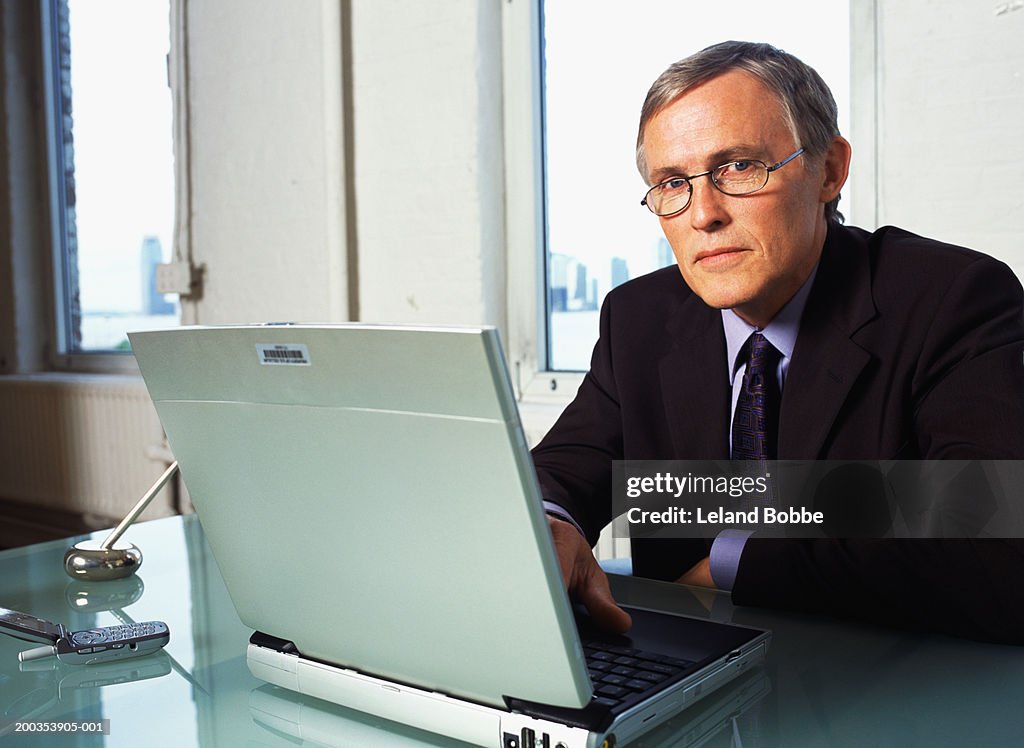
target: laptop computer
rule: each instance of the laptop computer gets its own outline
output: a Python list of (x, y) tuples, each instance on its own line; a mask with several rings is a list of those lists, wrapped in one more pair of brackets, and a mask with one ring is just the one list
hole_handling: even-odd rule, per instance
[(576, 614), (565, 591), (496, 330), (489, 328), (434, 328), (345, 324), (191, 327), (129, 334), (133, 350), (240, 620), (255, 630), (246, 656), (251, 672), (269, 683), (478, 745), (502, 748), (593, 748), (619, 744), (645, 732), (764, 658), (769, 632), (631, 608), (634, 625), (627, 637), (603, 634)]

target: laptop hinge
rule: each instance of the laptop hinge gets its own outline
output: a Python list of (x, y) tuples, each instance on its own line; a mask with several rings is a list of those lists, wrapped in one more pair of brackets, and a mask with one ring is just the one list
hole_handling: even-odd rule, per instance
[(576, 727), (599, 733), (606, 731), (612, 724), (616, 716), (608, 706), (594, 701), (581, 708), (561, 707), (553, 705), (542, 704), (505, 696), (505, 702), (510, 711), (517, 712), (536, 718), (552, 720)]
[(272, 636), (256, 630), (251, 636), (249, 640), (251, 644), (287, 654), (297, 655), (301, 655), (295, 644), (291, 641)]

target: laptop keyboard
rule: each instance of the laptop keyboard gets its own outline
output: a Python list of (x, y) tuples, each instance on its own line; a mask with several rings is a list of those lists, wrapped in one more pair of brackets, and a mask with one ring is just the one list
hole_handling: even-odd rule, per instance
[(692, 661), (668, 657), (661, 654), (595, 641), (584, 641), (583, 646), (589, 673), (593, 684), (595, 701), (613, 706), (635, 698), (639, 700), (661, 689), (669, 682), (676, 679), (697, 663)]

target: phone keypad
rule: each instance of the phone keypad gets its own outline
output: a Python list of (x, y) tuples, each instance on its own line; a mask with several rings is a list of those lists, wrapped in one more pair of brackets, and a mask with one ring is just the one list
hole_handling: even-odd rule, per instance
[(151, 621), (152, 622), (137, 623), (106, 627), (79, 631), (72, 634), (72, 642), (76, 647), (93, 646), (100, 644), (108, 644), (113, 648), (119, 648), (123, 646), (125, 640), (136, 639), (167, 633), (167, 627), (163, 622)]
[(73, 633), (72, 638), (75, 645), (87, 645), (96, 643), (106, 641), (107, 637), (105, 633), (101, 630), (86, 630)]

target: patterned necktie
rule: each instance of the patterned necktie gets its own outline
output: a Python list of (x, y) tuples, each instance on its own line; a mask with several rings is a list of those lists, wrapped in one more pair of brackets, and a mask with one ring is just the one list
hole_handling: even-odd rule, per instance
[(736, 407), (732, 431), (732, 459), (737, 460), (774, 460), (777, 456), (777, 435), (780, 397), (776, 371), (781, 355), (762, 334), (755, 332), (748, 341), (749, 357)]

